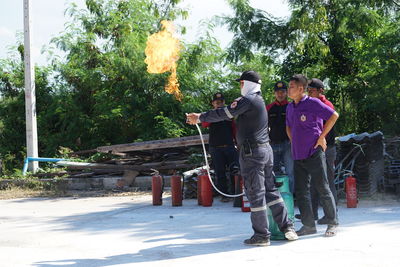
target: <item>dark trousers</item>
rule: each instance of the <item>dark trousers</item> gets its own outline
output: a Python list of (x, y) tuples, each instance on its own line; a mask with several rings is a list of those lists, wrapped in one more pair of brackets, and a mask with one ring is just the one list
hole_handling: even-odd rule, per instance
[(268, 143), (262, 146), (252, 148), (251, 155), (245, 155), (243, 149), (240, 150), (239, 158), (241, 173), (244, 179), (245, 191), (247, 198), (249, 199), (251, 211), (251, 221), (254, 234), (263, 237), (269, 237), (270, 233), (268, 229), (268, 223), (266, 210), (268, 205), (272, 213), (274, 219), (281, 231), (294, 224), (288, 219), (287, 209), (282, 198), (274, 183), (275, 179), (273, 175), (273, 156), (271, 147)]
[(274, 170), (275, 174), (280, 174), (282, 173), (281, 169), (281, 165), (282, 163), (285, 168), (285, 175), (286, 173), (289, 179), (289, 188), (291, 193), (294, 193), (294, 188), (293, 161), (291, 151), (291, 145), (289, 141), (285, 141), (281, 143), (272, 143), (271, 146), (273, 150), (273, 154)]
[[(335, 177), (334, 176), (335, 163), (336, 155), (336, 148), (333, 144), (332, 146), (328, 146), (326, 151), (325, 152), (326, 157), (327, 175), (329, 186), (335, 200), (335, 204), (337, 205), (338, 204), (338, 200), (337, 191), (334, 182)], [(316, 189), (312, 182), (311, 185), (311, 196), (312, 206), (314, 217), (314, 218), (318, 218), (318, 217), (319, 195), (317, 190)]]
[(329, 224), (338, 225), (335, 201), (328, 184), (326, 168), (326, 159), (325, 154), (320, 147), (313, 155), (306, 159), (302, 160), (295, 160), (294, 164), (295, 186), (297, 203), (300, 211), (302, 224), (308, 227), (315, 227), (314, 217), (311, 205), (310, 194), (310, 186), (311, 180), (319, 196), (321, 205), (323, 208), (325, 216)]
[[(228, 145), (230, 146), (222, 147), (210, 146), (209, 150), (211, 155), (213, 167), (216, 175), (217, 181), (217, 188), (224, 193), (229, 193), (228, 186), (228, 181), (226, 173), (227, 168), (231, 168), (233, 164), (238, 165), (238, 154), (236, 148), (232, 145)], [(232, 185), (231, 177), (230, 180), (230, 184)], [(230, 188), (233, 189), (233, 186)]]

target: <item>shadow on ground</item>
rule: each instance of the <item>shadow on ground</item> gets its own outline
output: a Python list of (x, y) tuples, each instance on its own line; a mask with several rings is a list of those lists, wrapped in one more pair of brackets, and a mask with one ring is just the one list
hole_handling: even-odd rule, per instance
[[(60, 266), (108, 266), (118, 264), (141, 263), (167, 260), (232, 251), (250, 249), (242, 244), (243, 240), (251, 235), (251, 230), (249, 218), (249, 214), (240, 212), (240, 209), (231, 207), (232, 203), (217, 203), (213, 206), (207, 208), (198, 206), (195, 200), (184, 201), (184, 207), (171, 207), (170, 200), (166, 200), (163, 206), (153, 206), (147, 203), (124, 203), (117, 206), (110, 206), (110, 210), (98, 212), (93, 212), (71, 216), (65, 216), (54, 219), (51, 223), (53, 231), (79, 231), (88, 233), (92, 235), (110, 233), (124, 233), (136, 243), (136, 249), (132, 249), (133, 253), (128, 253), (101, 258), (71, 259), (37, 262), (33, 265), (39, 267)], [(365, 224), (383, 223), (381, 216), (385, 215), (384, 226), (397, 227), (400, 223), (400, 206), (391, 206), (367, 207), (358, 208), (356, 217), (354, 211), (341, 206), (339, 210), (340, 227), (349, 228)], [(286, 241), (275, 241), (271, 245), (276, 246), (284, 245)], [(311, 236), (307, 238), (319, 238), (319, 236)], [(301, 222), (296, 222), (298, 229)], [(113, 244), (104, 244), (108, 247)]]

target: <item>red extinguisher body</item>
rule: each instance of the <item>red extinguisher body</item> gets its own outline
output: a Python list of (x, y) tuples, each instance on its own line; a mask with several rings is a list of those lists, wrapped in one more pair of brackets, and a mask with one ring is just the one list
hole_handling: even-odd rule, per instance
[(202, 169), (201, 169), (198, 174), (197, 179), (197, 195), (198, 205), (202, 205), (201, 192), (201, 182), (202, 178), (201, 178), (205, 173), (206, 175), (206, 170)]
[[(240, 175), (235, 175), (234, 178), (235, 191), (235, 195), (240, 194), (243, 192), (241, 180), (242, 179)], [(242, 207), (242, 196), (238, 196), (240, 197), (235, 197), (234, 200), (233, 206), (236, 207)]]
[(177, 175), (173, 175), (172, 177), (171, 175), (171, 190), (172, 206), (182, 206), (182, 185), (181, 176)]
[(152, 201), (153, 205), (162, 205), (162, 178), (159, 174), (152, 176)]
[(200, 176), (201, 182), (201, 202), (202, 206), (206, 207), (208, 206), (212, 206), (213, 200), (213, 195), (212, 186), (207, 173), (204, 174)]
[[(246, 195), (247, 194), (243, 194), (241, 198), (242, 198), (242, 206), (241, 208), (242, 212), (248, 212), (252, 211), (250, 209), (250, 203)], [(242, 179), (241, 177), (240, 182), (242, 190), (242, 192), (245, 192), (244, 183), (243, 177)]]
[(356, 179), (352, 176), (348, 176), (350, 177), (347, 177), (345, 182), (346, 188), (346, 193), (347, 207), (350, 208), (356, 208), (357, 206), (357, 194)]

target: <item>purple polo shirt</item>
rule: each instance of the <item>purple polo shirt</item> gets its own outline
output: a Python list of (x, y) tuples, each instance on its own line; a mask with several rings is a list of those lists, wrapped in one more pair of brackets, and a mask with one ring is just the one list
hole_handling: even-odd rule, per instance
[(323, 120), (328, 120), (334, 112), (334, 110), (328, 106), (322, 103), (319, 99), (310, 97), (305, 95), (297, 105), (293, 101), (288, 105), (286, 113), (286, 125), (291, 128), (292, 142), (292, 154), (294, 160), (300, 160), (308, 158), (315, 153), (316, 149), (314, 147), (323, 129)]

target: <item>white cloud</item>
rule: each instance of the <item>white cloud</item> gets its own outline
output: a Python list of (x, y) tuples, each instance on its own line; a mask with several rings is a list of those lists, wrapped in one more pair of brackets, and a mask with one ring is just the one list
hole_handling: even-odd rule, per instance
[(0, 38), (5, 38), (3, 39), (10, 38), (14, 38), (14, 36), (13, 31), (8, 28), (4, 27), (5, 26), (0, 26)]
[[(232, 10), (226, 1), (218, 0), (203, 0), (202, 1), (184, 0), (179, 6), (189, 10), (189, 17), (186, 21), (180, 19), (175, 22), (180, 25), (186, 26), (187, 31), (185, 35), (180, 37), (187, 42), (194, 42), (201, 36), (198, 34), (203, 34), (201, 25), (201, 21), (210, 19), (216, 15), (227, 15), (231, 16), (234, 15)], [(250, 5), (255, 8), (263, 10), (276, 17), (284, 18), (290, 15), (289, 7), (286, 0), (277, 0), (273, 1), (259, 0), (251, 0)], [(218, 26), (213, 29), (213, 35), (219, 40), (222, 47), (227, 47), (231, 41), (234, 33), (229, 32), (226, 26)]]
[(8, 57), (7, 56), (11, 45), (12, 46), (16, 41), (15, 32), (13, 32), (13, 30), (3, 26), (0, 26), (0, 59)]
[[(58, 36), (64, 29), (64, 24), (71, 19), (67, 16), (64, 16), (64, 11), (69, 2), (75, 2), (79, 8), (85, 8), (85, 0), (36, 0), (32, 2), (32, 35), (33, 55), (39, 64), (45, 64), (47, 60), (44, 56), (40, 54), (40, 48), (44, 45), (48, 45), (53, 36)], [(189, 42), (193, 42), (199, 38), (199, 34), (203, 33), (201, 30), (201, 20), (210, 19), (212, 16), (225, 14), (232, 15), (232, 11), (226, 1), (220, 0), (204, 0), (200, 1), (188, 0), (184, 0), (179, 6), (188, 8), (190, 12), (189, 20), (180, 20), (176, 23), (187, 27), (187, 34), (181, 38)], [(0, 13), (0, 59), (7, 56), (8, 46), (15, 45), (17, 38), (15, 33), (18, 31), (23, 31), (23, 10), (22, 1), (12, 0), (0, 0), (1, 4)], [(252, 6), (262, 9), (277, 17), (287, 16), (290, 14), (286, 0), (264, 1), (266, 0), (251, 0)], [(226, 47), (230, 42), (232, 38), (232, 33), (228, 32), (225, 26), (214, 28), (214, 35), (220, 42), (222, 47)]]

